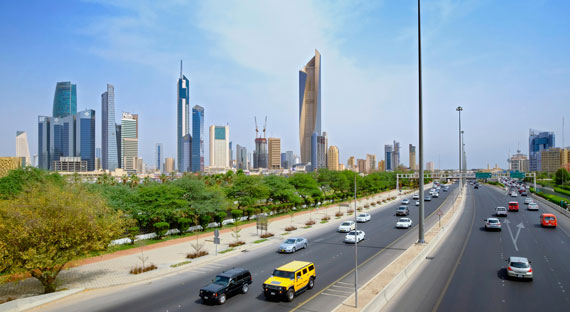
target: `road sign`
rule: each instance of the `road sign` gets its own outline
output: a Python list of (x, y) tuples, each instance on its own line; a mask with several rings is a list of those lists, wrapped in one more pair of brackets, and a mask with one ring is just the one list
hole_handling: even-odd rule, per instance
[(484, 179), (491, 178), (492, 176), (492, 174), (488, 172), (476, 172), (476, 179)]
[(220, 238), (218, 237), (214, 237), (214, 244), (220, 244)]
[(215, 230), (214, 232), (214, 236), (215, 238), (219, 238), (219, 230)]
[(524, 179), (525, 178), (525, 174), (524, 172), (516, 171), (510, 171), (509, 176), (510, 174), (510, 178)]

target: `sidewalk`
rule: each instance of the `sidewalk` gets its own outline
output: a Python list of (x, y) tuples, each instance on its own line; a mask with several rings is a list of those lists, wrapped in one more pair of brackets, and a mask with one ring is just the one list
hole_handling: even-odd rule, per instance
[[(354, 217), (346, 214), (347, 207), (340, 207), (344, 213), (343, 217), (336, 219), (335, 213), (339, 211), (340, 203), (316, 210), (300, 212), (294, 215), (293, 219), (288, 215), (268, 220), (268, 232), (275, 234), (264, 242), (258, 243), (253, 242), (260, 240), (255, 223), (240, 226), (239, 238), (247, 244), (235, 248), (231, 251), (221, 254), (220, 252), (229, 249), (229, 244), (235, 241), (232, 229), (225, 229), (220, 231), (221, 244), (217, 246), (219, 255), (215, 256), (215, 246), (213, 242), (213, 233), (206, 233), (199, 236), (200, 243), (204, 243), (203, 250), (207, 251), (209, 255), (193, 259), (187, 259), (186, 255), (195, 251), (190, 244), (195, 243), (196, 236), (172, 240), (152, 245), (87, 259), (79, 261), (76, 266), (62, 271), (57, 278), (58, 289), (91, 289), (138, 282), (198, 267), (206, 267), (221, 259), (237, 255), (244, 249), (250, 250), (279, 242), (290, 236), (301, 236), (312, 230), (321, 228), (331, 223), (336, 223)], [(39, 295), (43, 293), (43, 288), (38, 280), (31, 277), (20, 281), (7, 283), (0, 285), (0, 301), (9, 298), (21, 298)], [(371, 205), (371, 203), (398, 195), (396, 190), (394, 190), (357, 200), (357, 207), (371, 206), (363, 211), (373, 211), (389, 203)], [(140, 258), (144, 255), (146, 265), (151, 263), (159, 267), (155, 270), (135, 275), (129, 273), (130, 269), (141, 264)], [(298, 228), (289, 235), (282, 235), (291, 224)], [(310, 217), (316, 222), (311, 228), (305, 228)], [(326, 214), (330, 217), (329, 222), (324, 224), (319, 223)], [(191, 261), (191, 263), (181, 264), (186, 261)], [(176, 264), (180, 266), (171, 267)]]

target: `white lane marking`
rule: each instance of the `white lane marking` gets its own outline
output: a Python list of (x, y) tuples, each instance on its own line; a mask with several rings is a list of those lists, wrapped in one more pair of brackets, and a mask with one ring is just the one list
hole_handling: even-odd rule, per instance
[(323, 295), (333, 296), (337, 297), (342, 298), (347, 298), (347, 296), (342, 296), (334, 294), (330, 294), (328, 293), (324, 292), (320, 294)]
[(336, 287), (348, 289), (354, 289), (354, 287), (341, 286), (335, 285), (330, 286), (332, 287)]
[(355, 285), (353, 283), (341, 282), (336, 282), (339, 284), (344, 284), (351, 285)]
[(327, 288), (327, 291), (331, 291), (343, 293), (350, 294), (354, 293), (354, 291), (352, 291), (338, 290), (329, 288), (328, 290)]
[(516, 236), (513, 237), (513, 233), (512, 232), (509, 224), (512, 223), (507, 219), (503, 222), (508, 225), (507, 226), (508, 229), (516, 251), (518, 252), (518, 248), (516, 243), (518, 239), (520, 232), (521, 229), (525, 228), (523, 222), (519, 223), (516, 227), (518, 228)]

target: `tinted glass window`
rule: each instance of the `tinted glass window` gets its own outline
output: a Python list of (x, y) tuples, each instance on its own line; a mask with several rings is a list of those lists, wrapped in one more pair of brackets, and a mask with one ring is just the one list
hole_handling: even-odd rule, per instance
[(216, 276), (215, 281), (214, 279), (214, 284), (216, 284), (226, 286), (228, 285), (229, 279), (228, 277), (220, 276)]
[(307, 269), (305, 269), (307, 268), (303, 269), (303, 274), (307, 274)]
[(301, 276), (301, 272), (298, 272), (297, 274), (297, 278), (300, 278)]
[(278, 277), (293, 279), (294, 277), (294, 273), (292, 272), (283, 271), (279, 270), (274, 270), (273, 275), (273, 276)]
[(310, 265), (309, 268), (310, 271), (314, 270), (314, 266), (312, 265)]
[(511, 266), (517, 268), (528, 268), (529, 266), (529, 264), (528, 263), (520, 262), (511, 262)]
[(548, 216), (544, 218), (546, 221), (553, 221), (556, 219), (554, 217), (550, 217)]

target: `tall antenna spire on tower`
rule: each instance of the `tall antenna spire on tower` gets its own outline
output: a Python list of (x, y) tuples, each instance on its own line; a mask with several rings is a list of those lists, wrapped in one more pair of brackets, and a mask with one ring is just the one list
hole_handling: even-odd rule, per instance
[(183, 62), (184, 61), (180, 60), (180, 79), (184, 78), (183, 77)]

